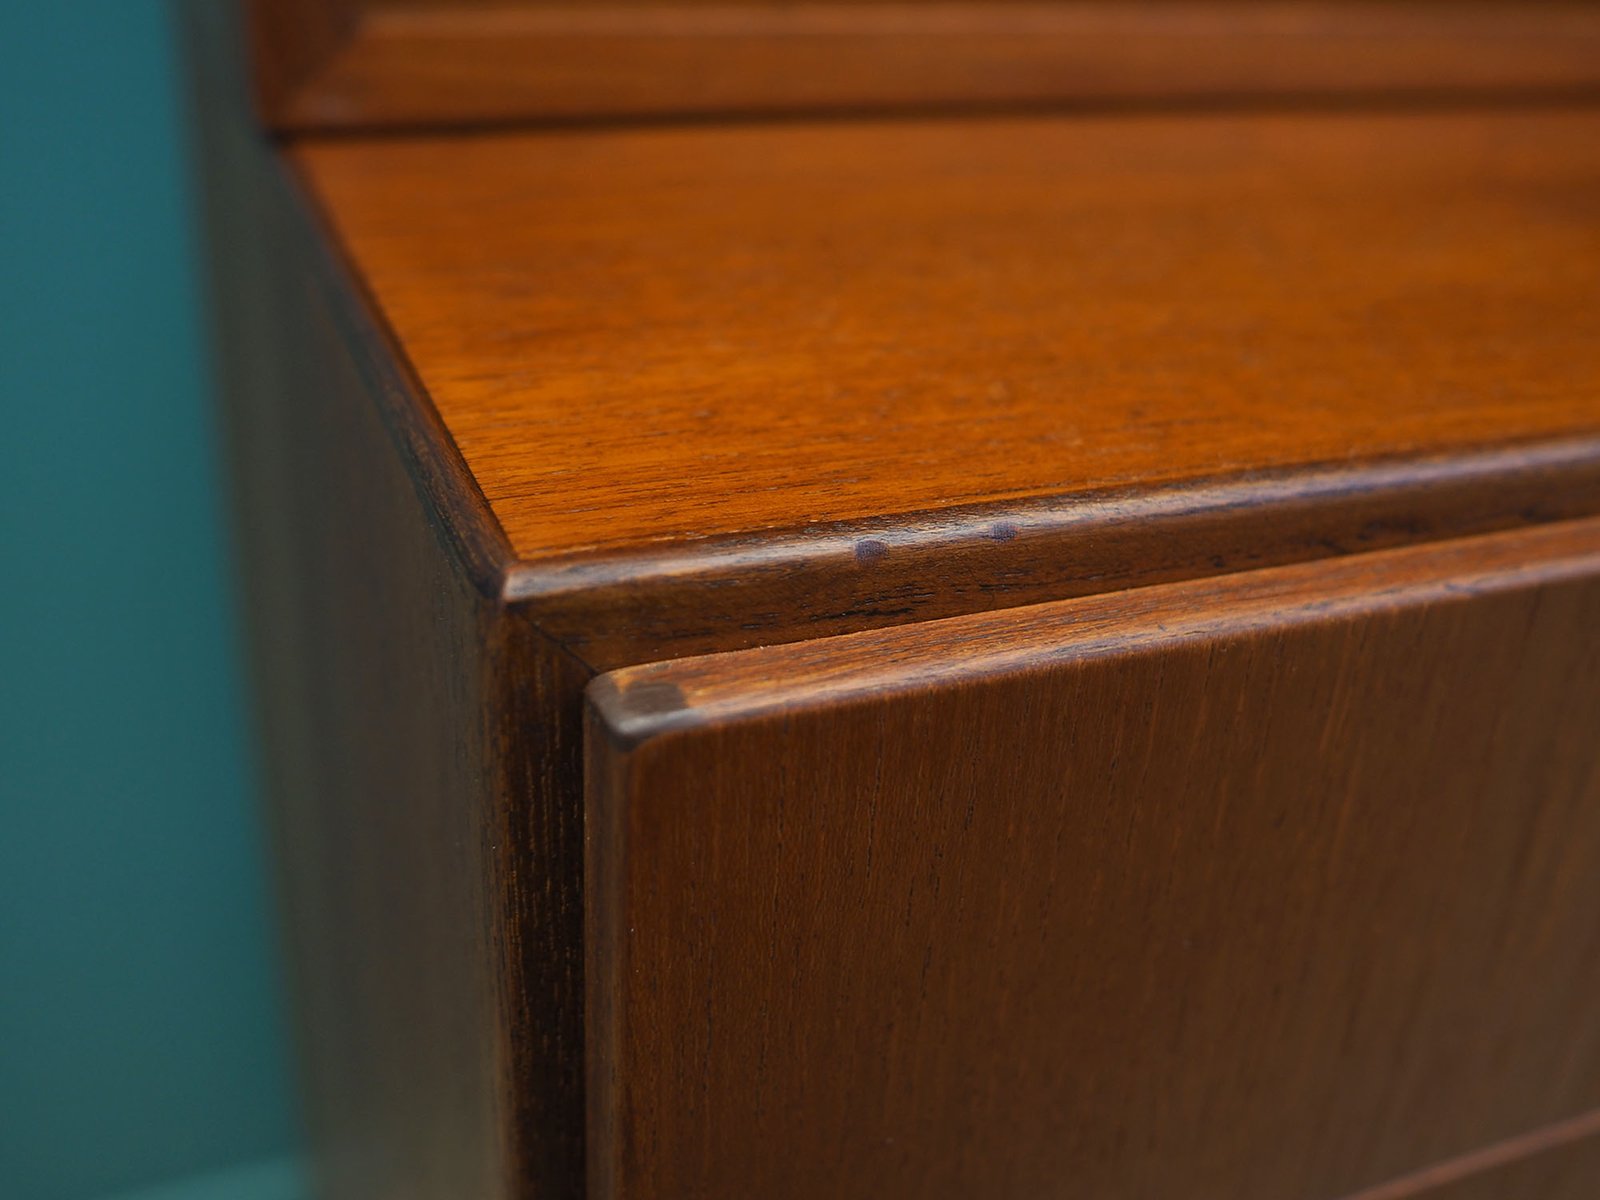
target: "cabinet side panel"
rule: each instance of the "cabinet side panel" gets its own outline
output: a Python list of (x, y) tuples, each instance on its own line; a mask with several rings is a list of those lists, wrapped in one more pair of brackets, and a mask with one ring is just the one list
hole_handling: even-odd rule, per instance
[(243, 303), (266, 306), (242, 339), (228, 339), (228, 415), (241, 556), (291, 968), (302, 1034), (311, 1133), (323, 1190), (331, 1197), (388, 1196), (501, 1195), (497, 1078), (503, 1070), (491, 976), (493, 915), (486, 871), (488, 765), (481, 650), (488, 635), (485, 604), (442, 553), (326, 321), (316, 291), (271, 268)]
[(590, 1013), (606, 1076), (593, 1078), (594, 1177), (611, 1197), (1184, 1196), (1197, 1200), (1333, 1200), (1600, 1108), (1600, 628), (1600, 522), (1529, 531), (616, 672), (592, 685), (590, 904)]
[(212, 276), (212, 309), (265, 760), (319, 1194), (337, 1200), (454, 1200), (581, 1193), (581, 832), (576, 795), (581, 689), (589, 674), (498, 601), (490, 569), (494, 547), (467, 495), (452, 512), (447, 456), (418, 466), (418, 445), (435, 434), (410, 425), (382, 344), (375, 345), (275, 150), (252, 127), (229, 63), (228, 6), (193, 3), (185, 16), (196, 80)]

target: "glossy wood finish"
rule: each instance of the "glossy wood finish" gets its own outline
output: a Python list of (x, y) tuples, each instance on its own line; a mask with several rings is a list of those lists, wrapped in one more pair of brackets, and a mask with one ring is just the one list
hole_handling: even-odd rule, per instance
[[(1295, 1037), (1334, 1027), (1342, 986), (1357, 1082), (1373, 1100), (1378, 1050), (1396, 1025), (1363, 997), (1406, 996), (1426, 1015), (1483, 946), (1419, 938), (1415, 962), (1380, 949), (1254, 1043), (1226, 1027), (1160, 1104), (1141, 1107), (1139, 1039), (1090, 1047), (1081, 1079), (1128, 1085), (1095, 1101), (1215, 1170), (1247, 1182), (1313, 1176), (1345, 1188), (1478, 1162), (1468, 1176), (1398, 1182), (1438, 1200), (1567, 1197), (1595, 1170), (1587, 1141), (1555, 1144), (1546, 1124), (1588, 1102), (1580, 1075), (1529, 1082), (1565, 1032), (1575, 1056), (1593, 1049), (1553, 950), (1579, 939), (1587, 878), (1515, 872), (1504, 856), (1520, 845), (1529, 863), (1585, 862), (1593, 820), (1566, 806), (1585, 758), (1552, 742), (1592, 729), (1593, 654), (1570, 629), (1564, 659), (1550, 648), (1563, 622), (1592, 616), (1591, 524), (1600, 507), (1600, 329), (1594, 303), (1600, 115), (1583, 107), (1538, 109), (1594, 63), (1586, 35), (1439, 39), (1397, 107), (1395, 88), (1363, 92), (1366, 111), (1248, 112), (1249, 89), (1284, 95), (1272, 64), (1321, 89), (1325, 74), (1265, 37), (1246, 56), (1259, 74), (1227, 97), (1210, 90), (1228, 56), (1155, 52), (1179, 6), (1133, 6), (1120, 51), (1194, 72), (1166, 116), (809, 123), (384, 139), (296, 138), (287, 152), (252, 133), (214, 45), (195, 54), (210, 77), (202, 114), (244, 553), (307, 1051), (322, 1190), (331, 1198), (565, 1198), (637, 1183), (646, 1143), (618, 1150), (618, 1089), (676, 1086), (669, 1071), (707, 1035), (702, 1011), (681, 1017), (683, 1036), (656, 1069), (602, 1083), (587, 1181), (584, 1056), (620, 1051), (607, 1009), (618, 940), (600, 941), (600, 1022), (584, 1030), (583, 686), (598, 670), (633, 668), (609, 713), (627, 728), (590, 776), (613, 799), (632, 787), (628, 771), (725, 746), (705, 802), (762, 751), (765, 766), (835, 731), (815, 792), (834, 807), (786, 806), (787, 836), (838, 820), (830, 836), (858, 835), (841, 803), (851, 789), (878, 789), (872, 822), (918, 800), (909, 790), (964, 746), (1013, 768), (1022, 783), (993, 802), (1049, 799), (1056, 784), (1030, 733), (1064, 719), (1061, 688), (1080, 687), (1098, 704), (1073, 755), (1105, 750), (1164, 770), (1206, 730), (1228, 770), (1191, 788), (1239, 788), (1244, 805), (1116, 812), (1142, 848), (1286, 848), (1257, 878), (1190, 854), (1172, 884), (1235, 884), (1193, 909), (1196, 922), (1255, 899), (1214, 942), (1250, 977), (1241, 947), (1332, 937), (1330, 962), (1373, 943), (1357, 919), (1392, 899), (1404, 925), (1417, 901), (1458, 932), (1501, 900), (1515, 947), (1456, 1010), (1488, 1031), (1437, 1112), (1372, 1122), (1421, 1095), (1426, 1038), (1399, 1053), (1396, 1090), (1343, 1130), (1288, 1129), (1260, 1163), (1221, 1161), (1262, 1140), (1261, 1096), (1313, 1092), (1333, 1051)], [(379, 71), (344, 110), (314, 117), (344, 127), (397, 119), (382, 105), (433, 78), (440, 90), (402, 120), (431, 120), (498, 72), (450, 74), (488, 61), (535, 63), (504, 23), (566, 16), (303, 2), (329, 18), (319, 41), (299, 43), (295, 5), (274, 7), (259, 34), (291, 107), (353, 68), (358, 78), (377, 34), (412, 76)], [(976, 908), (951, 916), (951, 896), (982, 905), (1038, 884), (1046, 844), (1001, 823), (960, 839), (947, 801), (898, 827), (871, 826), (874, 887), (905, 886), (936, 844), (949, 854), (907, 909), (907, 926), (872, 944), (875, 971), (905, 968), (909, 935), (953, 919), (952, 953), (970, 953)], [(973, 1067), (973, 1121), (998, 1119), (1004, 1059), (981, 1065), (1016, 1020), (1041, 1019), (1015, 974), (936, 997), (933, 1013), (984, 1009), (970, 1027), (952, 1027), (918, 1095), (948, 1099), (951, 1063)], [(858, 1156), (870, 1182), (885, 1154), (863, 1140), (873, 1121), (917, 1115), (915, 1095), (875, 1084), (846, 1056), (816, 1059), (815, 1077), (843, 1079), (838, 1115), (860, 1119), (781, 1187), (828, 1195), (858, 1184), (821, 1176), (828, 1154)], [(1290, 725), (1355, 747), (1308, 763), (1312, 803), (1268, 829), (1271, 792), (1243, 766), (1255, 738)], [(775, 1136), (758, 1148), (721, 1140), (797, 1081), (774, 1060), (753, 1112), (710, 1076), (687, 1112), (731, 1113), (711, 1136), (712, 1185), (784, 1160)], [(745, 833), (759, 847), (761, 778), (695, 828), (648, 830), (715, 863)], [(1218, 987), (1171, 925), (1144, 931), (1153, 963), (1173, 971), (1197, 962), (1196, 1026), (1167, 1026), (1175, 1054), (1216, 1028)], [(1173, 1018), (1183, 992), (1149, 993), (1115, 969), (1090, 998), (1122, 1021)], [(941, 1137), (896, 1183), (956, 1180), (999, 1146)], [(1338, 779), (1428, 796), (1412, 827), (1338, 799)], [(1349, 816), (1334, 844), (1388, 876), (1342, 874), (1283, 832)], [(1242, 1103), (1243, 1121), (1206, 1149), (1176, 1122), (1204, 1100)], [(1513, 111), (1422, 111), (1511, 84), (1465, 66), (1526, 63), (1535, 83), (1494, 94)], [(622, 870), (640, 857), (596, 859), (600, 918), (614, 920)], [(770, 908), (713, 913), (704, 947), (749, 932)], [(752, 107), (797, 103), (782, 73), (748, 70)], [(1352, 697), (1379, 687), (1373, 644), (1418, 667), (1359, 709)], [(1046, 1112), (1026, 1113), (1016, 1130), (1014, 1181), (1039, 1150)], [(1126, 853), (1106, 829), (1083, 829), (1066, 862)], [(1449, 866), (1500, 868), (1464, 899), (1437, 886)], [(736, 1045), (743, 997), (714, 998), (712, 1036)], [(1485, 1138), (1551, 1145), (1536, 1159), (1476, 1159)], [(1506, 771), (1554, 797), (1522, 826)], [(1157, 101), (1076, 77), (1087, 106)], [(1293, 1044), (1303, 1070), (1275, 1093), (1270, 1046)], [(1023, 848), (987, 898), (986, 845)], [(1157, 858), (1120, 860), (1162, 910)], [(740, 20), (820, 21), (817, 9), (746, 7)], [(1464, 745), (1495, 757), (1485, 783), (1444, 754)], [(1332, 10), (1249, 6), (1264, 21), (1320, 21)], [(693, 1167), (695, 1146), (679, 1142), (647, 1184)], [(1449, 795), (1468, 796), (1484, 822), (1448, 826)], [(1237, 689), (1241, 713), (1225, 723), (1207, 681)], [(939, 83), (924, 59), (872, 77)], [(1525, 1001), (1539, 1034), (1518, 1044), (1506, 1033)], [(762, 883), (793, 884), (806, 854), (779, 861)], [(1098, 800), (1108, 813), (1137, 790), (1120, 774)], [(934, 1025), (904, 1019), (908, 1053), (929, 1045)], [(822, 965), (884, 912), (864, 908)], [(651, 660), (789, 645), (659, 668)], [(797, 1014), (794, 1038), (813, 1037), (818, 1011)], [(772, 53), (815, 52), (790, 31)], [(929, 979), (951, 981), (949, 960), (930, 956)]]
[(765, 645), (1285, 563), (1324, 558), (1600, 512), (1600, 443), (1588, 438), (1458, 455), (1257, 474), (1216, 482), (1061, 497), (703, 541), (509, 566), (503, 592), (554, 638), (598, 671), (659, 658)]
[[(298, 946), (321, 1165), (330, 1196), (577, 1196), (583, 1194), (580, 866), (579, 689), (594, 667), (798, 638), (1307, 557), (1593, 512), (1600, 490), (1595, 439), (1579, 436), (1494, 448), (1001, 504), (857, 523), (520, 564), (401, 351), (374, 322), (265, 145), (234, 132), (231, 195), (219, 201), (221, 264), (237, 273), (244, 247), (260, 275), (231, 283), (248, 304), (230, 335), (245, 527), (250, 539), (272, 733), (294, 924), (316, 932)], [(380, 913), (397, 872), (420, 884)], [(371, 603), (386, 615), (367, 629), (349, 627)]]
[(255, 0), (267, 32), (263, 85), (268, 114), (280, 128), (307, 130), (461, 125), (601, 117), (993, 106), (1236, 103), (1242, 100), (1504, 97), (1513, 100), (1593, 92), (1600, 84), (1600, 16), (1585, 4), (1240, 0), (1217, 2), (858, 0), (794, 4), (763, 0), (609, 3), (462, 3), (449, 0)]
[(309, 143), (293, 151), (521, 560), (534, 561), (840, 522), (898, 524), (900, 515), (988, 505), (988, 521), (1025, 522), (1007, 510), (1049, 499), (1076, 511), (1110, 491), (1182, 487), (1298, 468), (1400, 460), (1599, 433), (1600, 109), (1522, 113), (1229, 115), (829, 124)]
[[(1600, 522), (1591, 520), (619, 671), (590, 685), (587, 866), (591, 1194), (602, 1197), (1033, 1196), (1340, 1197), (1600, 1107), (1600, 956), (1594, 916), (1600, 909)], [(1525, 1167), (1477, 1193), (1511, 1198)]]

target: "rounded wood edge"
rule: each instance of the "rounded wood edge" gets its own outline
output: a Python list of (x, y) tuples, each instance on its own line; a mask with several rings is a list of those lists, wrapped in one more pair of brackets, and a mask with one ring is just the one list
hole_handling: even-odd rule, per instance
[(365, 385), (408, 468), (419, 495), (474, 586), (486, 597), (499, 599), (516, 562), (510, 543), (404, 350), (354, 264), (349, 259), (317, 197), (291, 156), (274, 156), (289, 207), (304, 224), (309, 263)]
[(1197, 579), (796, 643), (655, 662), (613, 670), (591, 681), (586, 694), (591, 710), (616, 751), (630, 755), (663, 736), (704, 727), (862, 701), (908, 691), (969, 685), (982, 679), (1060, 667), (1067, 663), (1136, 655), (1198, 640), (1245, 637), (1310, 623), (1339, 622), (1406, 605), (1468, 603), (1481, 596), (1596, 575), (1600, 570), (1600, 516), (1327, 560), (1295, 563), (1207, 579)]
[(526, 611), (553, 638), (598, 672), (641, 662), (794, 641), (1530, 526), (1600, 513), (1600, 436), (1585, 436), (1434, 457), (1328, 464), (1152, 488), (1051, 496), (829, 525), (516, 564), (505, 574), (502, 602)]

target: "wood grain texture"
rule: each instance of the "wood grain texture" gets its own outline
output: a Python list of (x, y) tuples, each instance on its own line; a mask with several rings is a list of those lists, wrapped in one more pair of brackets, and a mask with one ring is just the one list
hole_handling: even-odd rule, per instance
[(586, 670), (501, 599), (499, 584), (509, 552), (425, 403), (374, 325), (277, 152), (258, 135), (237, 88), (226, 9), (198, 0), (186, 9), (213, 276), (211, 293), (269, 800), (305, 1079), (306, 1117), (318, 1195), (329, 1200), (495, 1200), (582, 1195), (580, 711)]
[[(593, 671), (1187, 579), (1194, 603), (1243, 604), (1227, 572), (1574, 518), (1600, 509), (1595, 112), (1219, 115), (677, 129), (297, 143), (289, 166), (251, 130), (215, 49), (202, 48), (213, 236), (240, 519), (308, 1059), (320, 1185), (330, 1198), (560, 1197), (585, 1195), (582, 688)], [(1270, 1155), (1251, 1180), (1348, 1161), (1405, 1170), (1513, 1133), (1571, 1112), (1572, 1078), (1534, 1099), (1520, 1074), (1499, 1107), (1461, 1098), (1405, 1147), (1360, 1122), (1295, 1168)], [(289, 96), (378, 30), (428, 30), (433, 16), (392, 7), (283, 58)], [(1501, 560), (1490, 600), (1537, 591), (1529, 638), (1562, 618), (1539, 543), (1528, 562)], [(809, 705), (836, 710), (832, 641), (794, 645), (772, 695), (812, 678)], [(920, 695), (958, 665), (891, 651), (880, 665)], [(1133, 1084), (1109, 1097), (1155, 1138), (1196, 1092), (1151, 1115)], [(1532, 53), (1544, 88), (1584, 52), (1581, 34)], [(1527, 997), (1554, 1031), (1567, 1016), (1552, 964), (1528, 951), (1550, 995)], [(1466, 636), (1420, 633), (1412, 691), (1429, 701), (1427, 663)], [(746, 727), (755, 683), (743, 678), (710, 728)], [(1512, 1179), (1572, 1188), (1589, 1161), (1579, 1156)], [(1538, 890), (1520, 874), (1483, 903), (1510, 895), (1509, 937)], [(1510, 1021), (1508, 983), (1460, 1005)], [(1370, 555), (1315, 573), (1360, 592)], [(1519, 830), (1536, 862), (1551, 861), (1545, 818)], [(1587, 694), (1575, 683), (1549, 737), (1567, 736)], [(1557, 907), (1543, 928), (1564, 946), (1581, 917)], [(603, 859), (596, 902), (603, 917), (622, 861)], [(944, 911), (919, 891), (907, 917), (930, 929)], [(1106, 993), (1172, 1012), (1115, 974)], [(1511, 867), (1467, 837), (1453, 859)], [(993, 613), (970, 618), (1005, 642), (1021, 626)], [(1503, 66), (1528, 49), (1511, 36), (1484, 52)], [(467, 17), (516, 53), (499, 15)], [(1330, 634), (1314, 663), (1355, 654)], [(602, 1190), (626, 1163), (602, 1148)], [(1494, 1026), (1479, 1053), (1514, 1056)], [(877, 1170), (857, 1131), (839, 1145)], [(1359, 689), (1364, 660), (1325, 690)], [(944, 810), (926, 837), (957, 845)], [(1421, 604), (1412, 583), (1376, 606)], [(1468, 631), (1506, 637), (1513, 613)], [(1114, 1079), (1105, 1047), (1084, 1078)], [(1490, 571), (1469, 554), (1439, 572)], [(1472, 669), (1503, 682), (1504, 655)], [(725, 1170), (759, 1170), (740, 1147)], [(1167, 967), (1191, 961), (1156, 938)], [(977, 658), (1005, 675), (995, 644)], [(1505, 726), (1519, 746), (1532, 715)]]
[(599, 671), (664, 658), (779, 643), (1390, 547), (1576, 517), (1600, 511), (1600, 441), (1584, 438), (1458, 454), (1248, 474), (1242, 477), (889, 517), (799, 530), (665, 544), (652, 548), (512, 565), (503, 592), (560, 643)]
[[(1279, 100), (1551, 96), (1600, 88), (1600, 15), (1582, 4), (1289, 2), (938, 2), (853, 0), (794, 4), (755, 0), (623, 3), (353, 3), (349, 0), (256, 0), (256, 8), (290, 27), (304, 25), (317, 68), (296, 77), (297, 86), (272, 92), (268, 115), (279, 128), (303, 130), (440, 126), (577, 118), (1043, 105), (1182, 104)], [(330, 51), (318, 36), (328, 19), (322, 9), (341, 11), (342, 35)]]
[(1340, 1197), (1600, 1107), (1600, 921), (1600, 521), (1589, 520), (613, 672), (590, 685), (587, 870), (591, 1193), (597, 1196), (1033, 1196)]
[(1600, 431), (1600, 110), (1506, 113), (1183, 116), (791, 125), (306, 143), (292, 152), (521, 559), (530, 562), (988, 505), (990, 522), (1047, 499), (1065, 513), (1123, 489), (1138, 491), (1592, 436)]

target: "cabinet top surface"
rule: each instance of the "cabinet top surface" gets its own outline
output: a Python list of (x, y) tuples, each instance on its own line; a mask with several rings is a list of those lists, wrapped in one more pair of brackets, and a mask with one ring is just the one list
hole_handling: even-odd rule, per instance
[(292, 152), (522, 560), (1031, 498), (1475, 448), (1600, 431), (1600, 109), (1518, 111), (1219, 113), (729, 125), (306, 142)]

